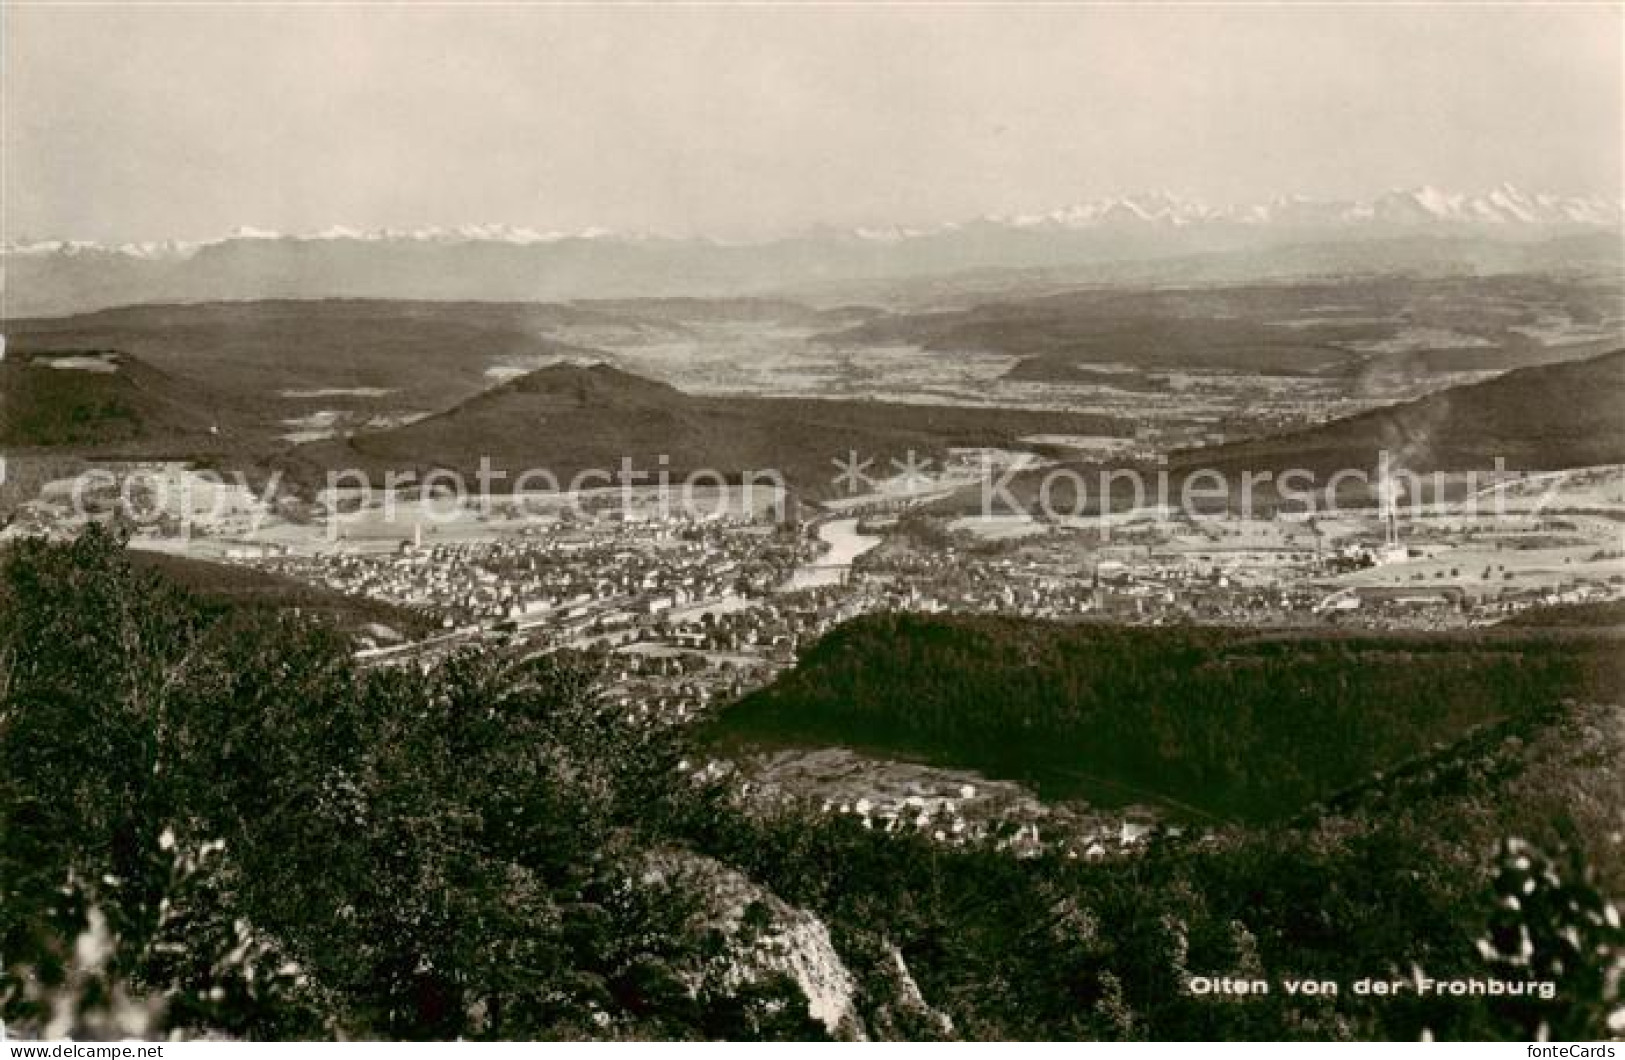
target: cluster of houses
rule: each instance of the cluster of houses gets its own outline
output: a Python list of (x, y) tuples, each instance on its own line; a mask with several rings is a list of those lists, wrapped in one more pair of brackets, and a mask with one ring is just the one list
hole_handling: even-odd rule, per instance
[(659, 522), (598, 530), (565, 528), (495, 540), (435, 543), (404, 542), (397, 551), (382, 553), (331, 552), (308, 557), (281, 557), (270, 562), (279, 570), (343, 591), (434, 611), (448, 627), (474, 623), (571, 623), (618, 609), (643, 617), (680, 609), (694, 602), (770, 592), (799, 557), (802, 545), (762, 527), (689, 526), (679, 531)]
[(923, 775), (905, 778), (889, 775), (885, 765), (844, 758), (837, 762), (835, 775), (809, 783), (806, 777), (786, 784), (782, 778), (786, 762), (794, 769), (806, 762), (814, 772), (831, 764), (830, 753), (782, 752), (776, 769), (770, 765), (760, 779), (744, 781), (740, 789), (743, 797), (802, 798), (808, 789), (829, 789), (813, 803), (821, 813), (850, 819), (863, 828), (892, 834), (909, 833), (951, 846), (986, 844), (1022, 857), (1050, 853), (1091, 861), (1138, 852), (1157, 832), (1178, 835), (1181, 829), (1164, 823), (1156, 810), (1143, 806), (1108, 809), (1071, 804), (1046, 805), (1016, 785), (1000, 781), (975, 781)]

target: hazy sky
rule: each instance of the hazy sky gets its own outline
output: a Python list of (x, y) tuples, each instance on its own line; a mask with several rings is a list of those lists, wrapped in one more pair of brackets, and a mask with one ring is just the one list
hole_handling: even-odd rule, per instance
[(503, 222), (556, 231), (598, 227), (751, 237), (815, 224), (912, 224), (1051, 208), (1103, 195), (1163, 187), (1219, 203), (1294, 194), (1347, 198), (1424, 182), (1474, 192), (1505, 181), (1564, 194), (1622, 194), (1622, 8), (1406, 6), (1020, 7), (970, 6), (664, 7), (384, 6), (22, 6), (2, 0), (5, 235), (104, 239), (205, 238), (245, 225), (286, 231)]

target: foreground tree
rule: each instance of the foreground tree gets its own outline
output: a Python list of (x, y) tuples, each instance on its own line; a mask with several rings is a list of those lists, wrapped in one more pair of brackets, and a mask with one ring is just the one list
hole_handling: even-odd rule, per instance
[[(275, 1037), (340, 1034), (399, 1038), (706, 1035), (755, 1014), (806, 1011), (794, 985), (725, 982), (729, 943), (708, 935), (682, 878), (648, 879), (647, 856), (705, 797), (676, 767), (682, 751), (670, 732), (630, 724), (594, 696), (592, 675), (571, 663), (464, 655), (424, 672), (358, 670), (345, 637), (330, 628), (275, 615), (216, 610), (127, 564), (116, 536), (94, 527), (71, 544), (19, 543), (0, 569), (0, 881), (1, 1014), (15, 1027), (131, 1030), (130, 1018), (98, 1016), (98, 998), (138, 997), (143, 1031)], [(64, 1025), (62, 990), (83, 986)], [(96, 954), (93, 970), (75, 963), (76, 946)], [(758, 1030), (806, 1025), (760, 1018)]]
[[(1175, 1038), (1598, 1037), (1621, 1029), (1619, 911), (1603, 897), (1624, 879), (1613, 835), (1625, 797), (1625, 724), (1607, 703), (1516, 714), (1295, 821), (1157, 836), (1135, 855), (1093, 863), (1055, 852), (1018, 860), (992, 843), (954, 848), (917, 833), (886, 834), (845, 816), (738, 800), (724, 785), (696, 783), (681, 732), (632, 722), (594, 693), (598, 675), (583, 661), (470, 652), (424, 670), (360, 670), (347, 637), (326, 625), (265, 612), (212, 606), (128, 565), (118, 538), (94, 527), (73, 543), (20, 542), (0, 556), (0, 1009), (10, 1031), (97, 1036), (216, 1034), (247, 1038), (821, 1037), (802, 989), (810, 984), (840, 1029), (886, 1037)], [(1488, 975), (1557, 980), (1562, 996), (1539, 1006), (1467, 999), (1201, 998), (1184, 988), (1192, 976), (1405, 977), (1414, 966), (1439, 979)], [(1503, 835), (1527, 835), (1553, 858), (1524, 845), (1496, 851)], [(1134, 672), (1151, 674), (1158, 657), (1144, 652)], [(1331, 660), (1358, 674), (1360, 659)]]

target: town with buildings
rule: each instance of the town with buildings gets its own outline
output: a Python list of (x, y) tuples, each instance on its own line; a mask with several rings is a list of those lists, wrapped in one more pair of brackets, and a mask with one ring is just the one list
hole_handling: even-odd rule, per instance
[[(188, 543), (225, 561), (418, 612), (436, 632), (414, 638), (377, 624), (357, 637), (357, 657), (370, 666), (421, 666), (476, 643), (527, 656), (568, 651), (595, 660), (608, 701), (653, 724), (686, 723), (773, 681), (828, 630), (859, 615), (876, 612), (958, 613), (1149, 625), (1204, 624), (1262, 629), (1439, 630), (1487, 628), (1538, 606), (1625, 598), (1625, 467), (1588, 468), (1507, 487), (1506, 510), (1476, 514), (1457, 505), (1383, 507), (1321, 516), (1199, 517), (1150, 510), (1111, 521), (955, 516), (932, 506), (940, 492), (905, 493), (856, 505), (798, 506), (796, 519), (773, 506), (707, 512), (619, 513), (433, 525), (408, 513), (354, 537), (330, 540), (275, 527), (259, 540), (202, 534)], [(1133, 803), (1110, 811), (1045, 804), (1016, 785), (951, 771), (875, 761), (847, 752), (769, 754), (752, 763), (705, 768), (747, 768), (756, 798), (793, 794), (879, 830), (915, 829), (948, 844), (990, 839), (1019, 853), (1055, 844), (1072, 856), (1098, 858), (1131, 851), (1160, 820), (1156, 806)], [(133, 539), (137, 547), (177, 547), (156, 523)]]

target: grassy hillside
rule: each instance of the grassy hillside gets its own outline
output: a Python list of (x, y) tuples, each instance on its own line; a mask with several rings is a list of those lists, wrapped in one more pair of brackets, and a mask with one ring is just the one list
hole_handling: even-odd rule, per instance
[(839, 628), (813, 647), (790, 674), (718, 715), (711, 736), (722, 744), (783, 746), (841, 745), (958, 766), (1031, 783), (1046, 795), (1118, 802), (1161, 802), (1212, 817), (1258, 820), (1277, 819), (1479, 726), (1550, 709), (1562, 698), (1618, 688), (1621, 668), (1617, 640), (1530, 635), (1473, 637), (1260, 635), (1239, 631), (1070, 625), (1001, 618), (888, 616), (865, 617)]

